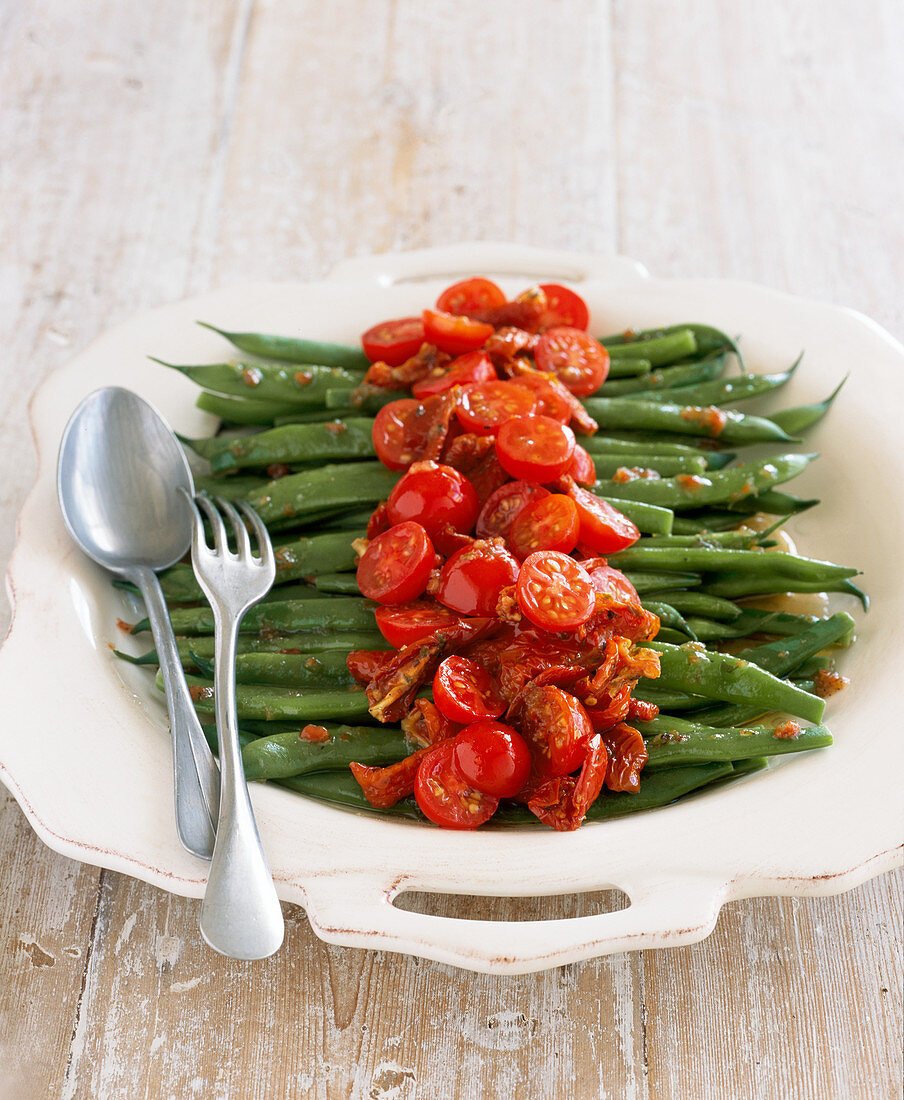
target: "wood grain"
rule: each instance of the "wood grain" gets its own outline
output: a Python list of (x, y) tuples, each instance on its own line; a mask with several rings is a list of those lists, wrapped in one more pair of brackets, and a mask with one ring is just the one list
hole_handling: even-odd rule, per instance
[[(893, 0), (866, 0), (856, 8), (799, 1), (736, 5), (700, 0), (681, 5), (565, 0), (535, 11), (516, 3), (244, 0), (97, 1), (87, 9), (54, 0), (10, 0), (0, 13), (0, 318), (6, 459), (0, 498), (0, 558), (12, 550), (13, 519), (34, 474), (24, 408), (34, 384), (111, 324), (142, 307), (239, 280), (317, 278), (345, 256), (473, 238), (630, 253), (659, 273), (741, 277), (860, 308), (900, 334), (904, 249), (898, 185), (904, 163), (904, 84), (898, 79), (904, 12)], [(682, 950), (619, 956), (520, 978), (478, 977), (422, 960), (328, 947), (315, 939), (300, 909), (290, 912), (286, 950), (261, 965), (224, 961), (198, 942), (198, 904), (61, 858), (37, 842), (11, 798), (0, 797), (0, 1097), (346, 1097), (405, 1100), (415, 1097), (891, 1097), (900, 1095), (902, 875), (889, 875), (838, 898), (759, 899), (728, 905), (709, 940)], [(429, 911), (460, 915), (593, 910), (595, 898), (515, 902), (433, 898)]]

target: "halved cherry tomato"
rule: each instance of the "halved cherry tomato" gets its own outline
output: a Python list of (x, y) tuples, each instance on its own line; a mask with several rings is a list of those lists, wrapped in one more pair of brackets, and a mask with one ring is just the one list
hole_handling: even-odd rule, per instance
[(522, 613), (536, 626), (555, 632), (575, 629), (590, 618), (595, 608), (596, 598), (594, 585), (587, 571), (574, 559), (563, 553), (552, 551), (539, 551), (530, 555), (521, 566), (516, 587), (516, 597)]
[(571, 464), (566, 472), (579, 484), (592, 485), (597, 481), (595, 466), (592, 456), (580, 444), (576, 444)]
[(593, 734), (593, 727), (582, 705), (573, 695), (552, 684), (539, 687), (528, 688), (520, 712), (520, 729), (531, 750), (535, 772), (543, 778), (567, 775), (580, 766), (586, 754), (586, 742)]
[(507, 704), (498, 693), (489, 674), (477, 663), (465, 657), (454, 655), (442, 661), (434, 677), (433, 684), (434, 702), (442, 714), (451, 721), (466, 724), (481, 718), (497, 718), (506, 710)]
[(514, 554), (523, 560), (538, 550), (554, 550), (568, 554), (577, 544), (580, 525), (576, 506), (571, 498), (562, 494), (551, 494), (530, 503), (519, 512), (512, 524), (508, 534), (508, 543)]
[(424, 591), (434, 562), (435, 552), (429, 537), (419, 523), (405, 522), (392, 527), (369, 543), (357, 566), (357, 583), (363, 595), (384, 604), (399, 604), (411, 601)]
[(577, 505), (580, 522), (580, 543), (598, 554), (614, 553), (631, 545), (640, 537), (640, 531), (629, 518), (605, 501), (575, 484), (573, 478), (567, 477), (562, 480), (568, 492)]
[(484, 351), (479, 350), (457, 357), (436, 377), (428, 377), (415, 383), (411, 388), (412, 395), (421, 398), (446, 391), (454, 385), (464, 385), (468, 383), (492, 381), (499, 377), (488, 354)]
[(535, 399), (532, 393), (524, 387), (513, 385), (510, 381), (497, 380), (466, 386), (460, 399), (456, 412), (457, 417), (467, 431), (483, 435), (493, 434), (510, 418), (531, 414), (535, 405)]
[(567, 326), (586, 331), (589, 323), (589, 313), (587, 305), (581, 297), (567, 287), (557, 284), (541, 284), (539, 288), (544, 291), (547, 297), (547, 308), (542, 319), (543, 328)]
[(494, 330), (493, 326), (485, 322), (434, 310), (423, 310), (422, 318), (426, 339), (444, 351), (457, 356), (481, 347)]
[(577, 396), (586, 396), (595, 392), (606, 379), (609, 369), (609, 353), (598, 341), (579, 329), (564, 326), (548, 329), (541, 337), (534, 351), (535, 360), (539, 369), (555, 374), (571, 393)]
[(572, 417), (572, 406), (568, 399), (562, 394), (539, 372), (531, 371), (515, 375), (510, 380), (515, 384), (529, 389), (535, 394), (536, 404), (534, 411), (536, 414), (548, 416), (565, 424), (569, 424)]
[(392, 366), (397, 366), (417, 353), (426, 338), (423, 320), (417, 316), (395, 320), (385, 321), (367, 330), (362, 336), (362, 343), (365, 354), (371, 362), (382, 361)]
[(496, 454), (502, 466), (513, 478), (537, 482), (552, 482), (567, 469), (571, 461), (575, 446), (575, 435), (569, 427), (549, 417), (540, 415), (514, 417), (503, 424), (496, 436)]
[(506, 483), (496, 490), (488, 497), (480, 511), (475, 527), (475, 533), (478, 538), (507, 537), (513, 522), (522, 509), (533, 501), (550, 495), (548, 490), (539, 485), (524, 481), (518, 480)]
[(418, 434), (413, 429), (412, 418), (419, 408), (419, 402), (412, 398), (402, 398), (383, 406), (376, 414), (372, 430), (372, 439), (377, 456), (384, 465), (393, 470), (406, 469), (417, 457)]
[(640, 604), (639, 594), (623, 572), (605, 564), (599, 559), (581, 562), (590, 577), (596, 591), (604, 595), (610, 596), (619, 602)]
[(375, 612), (376, 624), (386, 641), (394, 647), (400, 649), (430, 636), (443, 629), (451, 628), (461, 621), (462, 616), (434, 601), (420, 600), (400, 605), (378, 607)]
[(388, 497), (386, 511), (389, 522), (394, 525), (409, 520), (420, 524), (426, 531), (437, 550), (442, 554), (448, 554), (458, 548), (458, 539), (448, 537), (449, 532), (468, 533), (474, 525), (480, 507), (476, 492), (466, 477), (454, 468), (432, 462), (415, 463), (395, 486)]
[(414, 786), (414, 794), (419, 808), (435, 824), (452, 829), (473, 829), (488, 821), (498, 806), (498, 798), (485, 794), (470, 786), (456, 770), (453, 761), (453, 742), (448, 740), (435, 745), (421, 760)]
[(474, 277), (456, 283), (445, 289), (436, 301), (436, 310), (451, 314), (469, 316), (478, 311), (496, 308), (505, 304), (507, 296), (498, 285), (485, 278)]
[(436, 596), (446, 606), (464, 615), (485, 616), (494, 616), (500, 593), (503, 588), (515, 584), (519, 571), (518, 562), (499, 542), (477, 540), (469, 546), (458, 551), (450, 557), (443, 567)]
[(473, 722), (458, 733), (453, 743), (453, 764), (461, 776), (475, 788), (486, 794), (501, 798), (515, 797), (525, 785), (530, 774), (531, 756), (526, 741), (512, 726), (484, 719)]

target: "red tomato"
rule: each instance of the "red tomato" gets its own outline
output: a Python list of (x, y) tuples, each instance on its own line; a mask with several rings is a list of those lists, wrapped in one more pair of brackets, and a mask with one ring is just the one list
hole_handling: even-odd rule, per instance
[(587, 571), (574, 559), (563, 553), (552, 551), (539, 551), (530, 555), (522, 564), (518, 577), (516, 592), (518, 604), (522, 612), (534, 625), (553, 632), (572, 630), (588, 620), (595, 609), (596, 598), (594, 585)]
[(568, 554), (577, 544), (580, 525), (576, 506), (571, 498), (562, 494), (551, 494), (533, 501), (521, 510), (512, 523), (508, 536), (509, 545), (515, 555), (522, 559), (539, 550), (554, 550)]
[(506, 483), (496, 490), (488, 497), (480, 511), (475, 527), (475, 534), (480, 538), (507, 537), (513, 522), (522, 509), (533, 501), (550, 495), (548, 490), (538, 485), (519, 480)]
[(457, 548), (455, 539), (450, 542), (447, 536), (449, 531), (467, 533), (474, 525), (480, 507), (476, 492), (466, 477), (452, 467), (431, 462), (417, 463), (399, 481), (388, 496), (386, 514), (391, 525), (410, 520), (418, 523), (424, 528), (437, 550), (444, 555)]
[(494, 330), (493, 326), (485, 322), (434, 310), (423, 310), (422, 317), (426, 340), (444, 351), (457, 356), (481, 347)]
[(454, 655), (442, 661), (434, 677), (433, 684), (434, 702), (441, 713), (452, 722), (466, 724), (481, 718), (497, 718), (506, 710), (507, 705), (496, 690), (489, 674), (477, 663), (465, 657)]
[(384, 465), (393, 470), (406, 469), (417, 457), (417, 445), (419, 441), (419, 434), (413, 428), (412, 420), (419, 407), (419, 402), (412, 398), (404, 398), (389, 403), (381, 408), (375, 416), (372, 432), (373, 443), (377, 456)]
[(595, 732), (583, 707), (573, 695), (551, 684), (528, 689), (521, 711), (520, 725), (523, 736), (530, 746), (537, 774), (543, 778), (563, 776), (572, 772), (581, 765), (586, 754), (586, 741)]
[(398, 649), (419, 641), (434, 634), (438, 630), (451, 627), (460, 622), (463, 617), (434, 601), (420, 600), (402, 605), (378, 607), (375, 612), (377, 626), (388, 643)]
[(640, 531), (630, 519), (598, 496), (579, 487), (570, 479), (566, 479), (567, 491), (577, 506), (580, 522), (580, 543), (598, 554), (614, 553), (631, 545), (640, 537)]
[(495, 542), (478, 540), (449, 557), (441, 572), (437, 598), (446, 606), (464, 615), (495, 616), (497, 602), (502, 589), (515, 584), (519, 571), (518, 562), (509, 552)]
[(640, 600), (639, 595), (624, 573), (599, 561), (581, 562), (590, 577), (596, 591), (604, 595), (610, 596), (619, 602), (639, 604)]
[(514, 417), (503, 424), (496, 437), (496, 453), (501, 465), (513, 478), (537, 482), (549, 482), (554, 480), (566, 470), (571, 462), (575, 446), (575, 435), (569, 427), (547, 416), (532, 415)]
[(536, 402), (534, 413), (547, 416), (566, 424), (570, 423), (572, 416), (572, 406), (566, 397), (559, 392), (538, 372), (531, 372), (516, 375), (510, 380), (515, 384), (529, 389), (535, 394)]
[(467, 431), (483, 435), (494, 434), (509, 418), (531, 414), (535, 405), (535, 398), (526, 388), (513, 385), (510, 381), (496, 380), (465, 387), (456, 411), (457, 417)]
[(429, 377), (415, 383), (411, 388), (412, 395), (421, 398), (446, 391), (454, 385), (464, 385), (468, 383), (490, 381), (498, 379), (496, 370), (489, 356), (485, 351), (479, 350), (460, 356), (454, 360), (437, 377)]
[(595, 466), (592, 456), (580, 444), (576, 444), (571, 464), (567, 471), (568, 475), (581, 485), (593, 485), (597, 481)]
[(486, 278), (474, 277), (456, 283), (447, 288), (437, 299), (436, 310), (451, 314), (467, 316), (479, 311), (500, 307), (506, 303), (506, 295), (496, 284)]
[(486, 794), (501, 798), (515, 797), (528, 781), (531, 764), (530, 751), (523, 737), (511, 726), (483, 719), (473, 722), (457, 734), (453, 743), (453, 764), (461, 776), (476, 789)]
[(452, 761), (453, 745), (450, 739), (435, 745), (420, 762), (414, 787), (414, 794), (419, 807), (424, 814), (437, 825), (455, 829), (470, 829), (478, 827), (490, 818), (498, 806), (498, 798), (484, 794), (469, 785), (459, 774)]
[(365, 354), (371, 362), (382, 361), (392, 366), (398, 366), (417, 353), (426, 338), (423, 321), (417, 317), (411, 317), (396, 320), (386, 321), (367, 330), (361, 338)]
[(557, 284), (541, 284), (540, 288), (545, 292), (547, 299), (547, 308), (542, 319), (543, 328), (549, 328), (559, 326), (567, 326), (586, 331), (589, 321), (589, 312), (586, 304), (580, 296), (568, 288)]
[(541, 337), (534, 351), (535, 360), (539, 369), (555, 374), (571, 393), (577, 396), (586, 396), (595, 392), (606, 379), (609, 369), (609, 353), (598, 341), (579, 329), (567, 327), (549, 328)]
[(392, 527), (369, 543), (357, 566), (357, 583), (363, 595), (384, 604), (400, 604), (413, 600), (423, 592), (433, 566), (435, 554), (433, 546), (422, 526), (412, 522), (405, 522)]

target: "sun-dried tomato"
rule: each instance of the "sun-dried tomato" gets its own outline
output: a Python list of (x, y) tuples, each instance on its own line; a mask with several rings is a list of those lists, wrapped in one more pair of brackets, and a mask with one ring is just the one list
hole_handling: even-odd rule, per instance
[(586, 741), (586, 754), (578, 777), (568, 776), (552, 779), (535, 788), (528, 802), (528, 809), (542, 821), (558, 831), (573, 831), (580, 827), (590, 807), (599, 795), (606, 777), (608, 758), (607, 750), (600, 735), (596, 733)]
[(413, 793), (415, 780), (420, 762), (431, 749), (422, 748), (397, 763), (384, 767), (375, 767), (352, 762), (350, 768), (370, 805), (379, 809), (390, 808), (403, 798)]
[(346, 662), (348, 670), (357, 682), (363, 684), (368, 684), (385, 668), (394, 655), (392, 651), (385, 651), (353, 650), (347, 655)]
[(408, 740), (423, 747), (429, 747), (456, 734), (462, 726), (450, 721), (442, 714), (432, 701), (425, 699), (417, 699), (406, 717), (401, 720), (401, 726)]
[(642, 737), (638, 730), (626, 724), (622, 723), (601, 734), (608, 751), (608, 764), (605, 780), (606, 787), (613, 791), (627, 791), (635, 793), (639, 790), (640, 783), (639, 776), (647, 760), (648, 754)]

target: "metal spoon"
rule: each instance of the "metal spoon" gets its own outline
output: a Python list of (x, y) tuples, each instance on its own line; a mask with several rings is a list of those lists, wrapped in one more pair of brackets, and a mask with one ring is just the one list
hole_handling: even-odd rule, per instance
[(193, 493), (192, 476), (181, 448), (168, 426), (152, 406), (130, 390), (108, 386), (89, 395), (74, 412), (64, 432), (58, 459), (58, 498), (66, 526), (79, 547), (97, 563), (138, 586), (144, 598), (158, 655), (173, 737), (176, 824), (181, 843), (194, 854), (209, 861), (213, 851), (219, 807), (219, 772), (192, 705), (156, 571), (179, 561), (190, 547), (193, 523), (191, 510), (179, 487)]

